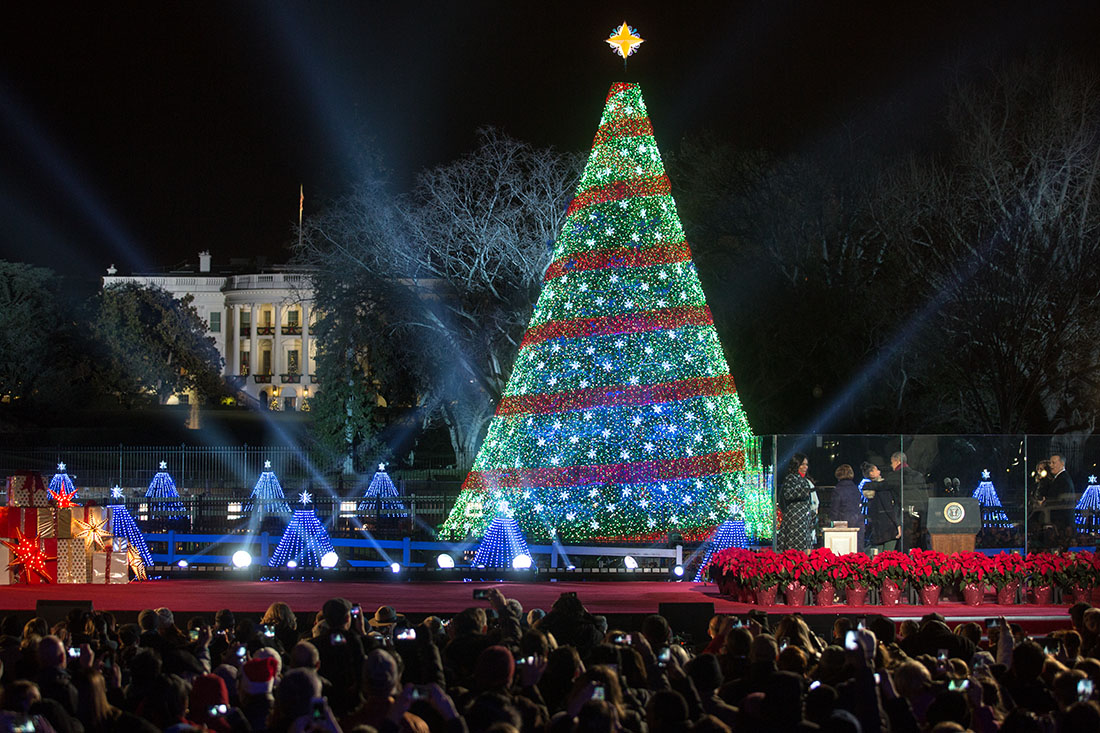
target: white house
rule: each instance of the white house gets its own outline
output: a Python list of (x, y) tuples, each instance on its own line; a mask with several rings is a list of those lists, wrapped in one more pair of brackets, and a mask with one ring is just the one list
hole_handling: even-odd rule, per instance
[(198, 267), (190, 266), (164, 273), (119, 275), (112, 265), (103, 279), (103, 286), (131, 282), (160, 287), (177, 298), (192, 294), (194, 307), (205, 321), (224, 362), (224, 374), (228, 384), (254, 400), (259, 406), (282, 410), (308, 410), (308, 401), (318, 390), (314, 358), (316, 351), (313, 335), (316, 314), (313, 309), (313, 291), (308, 269), (284, 266), (262, 267), (234, 260), (229, 267), (216, 272), (211, 270), (211, 254), (204, 251), (199, 253)]

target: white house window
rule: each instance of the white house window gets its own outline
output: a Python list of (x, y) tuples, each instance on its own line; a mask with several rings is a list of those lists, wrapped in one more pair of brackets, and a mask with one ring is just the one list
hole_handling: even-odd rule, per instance
[(209, 329), (211, 332), (218, 333), (221, 331), (221, 312), (215, 311), (210, 313), (209, 324)]

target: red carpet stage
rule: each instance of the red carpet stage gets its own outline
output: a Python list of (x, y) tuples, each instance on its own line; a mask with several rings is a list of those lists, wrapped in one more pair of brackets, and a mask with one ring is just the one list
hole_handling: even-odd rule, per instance
[(936, 611), (952, 622), (1003, 615), (1034, 633), (1069, 627), (1068, 606), (1041, 606), (1025, 604), (1002, 606), (992, 603), (974, 607), (944, 601), (936, 606), (872, 606), (790, 607), (778, 604), (767, 608), (734, 602), (718, 594), (716, 585), (685, 582), (541, 582), (537, 583), (437, 582), (349, 583), (333, 582), (259, 582), (178, 579), (114, 585), (11, 585), (0, 591), (0, 610), (32, 612), (39, 600), (68, 601), (91, 600), (96, 609), (132, 613), (144, 608), (167, 606), (180, 615), (212, 612), (225, 607), (240, 612), (262, 613), (273, 601), (285, 601), (298, 613), (317, 612), (326, 598), (342, 596), (371, 610), (381, 605), (393, 605), (398, 611), (418, 617), (429, 614), (450, 615), (477, 603), (472, 598), (473, 588), (496, 587), (522, 603), (525, 608), (549, 608), (562, 592), (575, 591), (591, 613), (610, 615), (643, 614), (656, 613), (661, 603), (686, 603), (713, 602), (716, 613), (739, 614), (761, 608), (771, 614), (781, 615), (794, 611), (809, 615), (863, 615), (884, 614), (898, 621)]

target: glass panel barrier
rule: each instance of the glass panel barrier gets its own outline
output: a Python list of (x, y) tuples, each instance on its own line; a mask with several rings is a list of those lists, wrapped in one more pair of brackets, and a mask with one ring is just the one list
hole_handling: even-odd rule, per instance
[(1097, 484), (1097, 463), (1100, 458), (1100, 436), (1062, 435), (1027, 435), (1028, 480), (1027, 511), (1028, 550), (1035, 552), (1095, 547), (1100, 536), (1100, 488)]

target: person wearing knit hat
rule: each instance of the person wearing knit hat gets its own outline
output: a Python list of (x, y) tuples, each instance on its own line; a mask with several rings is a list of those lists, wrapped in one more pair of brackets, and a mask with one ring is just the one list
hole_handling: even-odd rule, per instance
[(230, 731), (241, 728), (244, 718), (243, 714), (229, 703), (228, 690), (223, 679), (215, 674), (207, 674), (193, 679), (189, 703), (189, 719), (197, 723), (205, 725), (212, 731)]
[(474, 672), (474, 680), (478, 689), (484, 691), (493, 691), (506, 690), (511, 684), (515, 671), (515, 663), (512, 653), (505, 647), (497, 645), (488, 647), (481, 652), (477, 659)]

